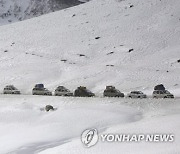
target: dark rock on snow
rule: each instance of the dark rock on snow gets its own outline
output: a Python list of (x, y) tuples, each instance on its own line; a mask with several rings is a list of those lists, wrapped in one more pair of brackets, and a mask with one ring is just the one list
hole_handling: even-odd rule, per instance
[(47, 112), (51, 110), (54, 110), (54, 107), (51, 105), (46, 105), (45, 109)]

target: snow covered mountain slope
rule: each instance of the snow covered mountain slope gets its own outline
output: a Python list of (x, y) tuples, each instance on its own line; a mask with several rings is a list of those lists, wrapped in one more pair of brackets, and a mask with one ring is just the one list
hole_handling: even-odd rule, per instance
[(77, 5), (83, 3), (77, 0), (37, 0), (39, 1), (33, 0), (10, 0), (0, 0), (0, 25), (1, 25), (18, 21), (20, 21), (34, 17), (40, 16), (41, 15), (59, 10)]
[[(180, 4), (178, 0), (165, 0), (161, 1), (153, 0), (146, 0), (142, 2), (138, 0), (116, 1), (101, 0), (99, 1), (91, 1), (82, 5), (46, 15), (34, 19), (0, 27), (0, 50), (1, 54), (0, 61), (1, 80), (0, 84), (2, 88), (7, 84), (15, 84), (18, 88), (22, 89), (24, 93), (30, 93), (32, 86), (36, 83), (45, 83), (51, 90), (60, 84), (65, 85), (71, 89), (75, 89), (78, 85), (85, 85), (97, 93), (101, 93), (106, 85), (115, 85), (121, 90), (127, 92), (135, 89), (144, 91), (151, 94), (155, 84), (162, 83), (169, 89), (176, 94), (176, 96), (180, 95), (180, 80), (179, 76), (180, 70), (180, 65), (177, 61), (180, 57), (179, 46), (180, 48), (180, 26), (179, 13)], [(129, 51), (131, 48), (133, 51)]]

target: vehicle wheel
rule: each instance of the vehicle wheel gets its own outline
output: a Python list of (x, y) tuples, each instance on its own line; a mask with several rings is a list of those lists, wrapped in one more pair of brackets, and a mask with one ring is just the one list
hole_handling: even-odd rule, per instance
[(132, 98), (130, 95), (129, 98)]
[(47, 93), (43, 94), (47, 96)]
[(139, 95), (138, 98), (141, 98)]
[(167, 98), (167, 96), (163, 97), (166, 98)]

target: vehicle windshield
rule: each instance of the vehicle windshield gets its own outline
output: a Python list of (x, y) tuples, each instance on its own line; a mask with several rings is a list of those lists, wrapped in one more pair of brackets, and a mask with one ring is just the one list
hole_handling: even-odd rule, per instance
[(12, 90), (19, 90), (17, 88), (13, 87), (12, 86)]
[(70, 92), (70, 90), (66, 88), (62, 89), (67, 92)]
[(70, 90), (66, 88), (57, 88), (57, 92), (58, 91), (70, 92)]
[(170, 94), (170, 92), (166, 90), (165, 92), (166, 94)]
[(120, 93), (120, 91), (116, 89), (114, 90), (119, 93)]
[(140, 91), (135, 91), (131, 93), (138, 94), (144, 94)]
[(92, 93), (90, 90), (86, 89), (86, 90), (88, 93)]

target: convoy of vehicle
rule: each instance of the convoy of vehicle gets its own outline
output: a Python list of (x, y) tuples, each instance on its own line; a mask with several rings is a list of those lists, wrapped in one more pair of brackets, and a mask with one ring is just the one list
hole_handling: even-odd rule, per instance
[[(95, 95), (95, 94), (83, 86), (77, 87), (77, 88), (74, 92), (74, 93), (70, 91), (70, 90), (63, 86), (59, 86), (55, 89), (54, 94), (56, 96), (66, 96), (85, 97), (94, 97)], [(174, 98), (174, 95), (169, 92), (169, 91), (165, 89), (164, 85), (160, 84), (155, 86), (152, 95), (153, 98)], [(116, 86), (109, 85), (111, 86), (106, 86), (106, 88), (103, 93), (103, 96), (106, 97), (125, 97), (124, 93), (120, 92), (119, 90), (114, 87)], [(44, 84), (36, 84), (32, 90), (32, 95), (45, 95), (52, 96), (53, 94), (51, 91), (44, 87)], [(21, 92), (13, 85), (7, 85), (3, 90), (3, 94), (21, 94)], [(147, 95), (140, 91), (131, 91), (131, 92), (127, 94), (127, 98), (147, 98)]]

